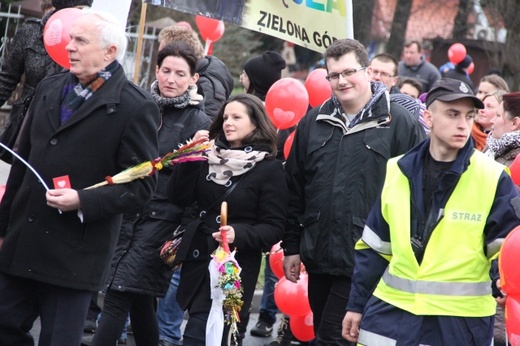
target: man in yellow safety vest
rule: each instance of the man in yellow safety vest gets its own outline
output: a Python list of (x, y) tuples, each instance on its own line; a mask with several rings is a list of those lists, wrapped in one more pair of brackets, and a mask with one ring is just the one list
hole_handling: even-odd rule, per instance
[(477, 108), (484, 108), (482, 103), (465, 83), (454, 79), (445, 78), (435, 82), (427, 97), (425, 119), (431, 129), (430, 138), (402, 156), (389, 160), (383, 190), (368, 218), (361, 239), (356, 245), (355, 265), (349, 302), (343, 324), (343, 337), (364, 345), (490, 345), (493, 337), (493, 317), (497, 306), (492, 294), (498, 279), (496, 260), (501, 243), (510, 231), (519, 224), (520, 198), (506, 168), (474, 149), (470, 134)]

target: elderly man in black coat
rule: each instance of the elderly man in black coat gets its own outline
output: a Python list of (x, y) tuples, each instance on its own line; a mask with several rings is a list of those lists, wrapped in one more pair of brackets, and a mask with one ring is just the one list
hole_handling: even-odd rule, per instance
[(70, 72), (60, 73), (44, 79), (38, 86), (20, 139), (19, 154), (43, 177), (41, 182), (19, 159), (14, 162), (8, 179), (6, 191), (0, 207), (0, 345), (33, 345), (32, 337), (28, 333), (37, 317), (41, 319), (40, 345), (79, 345), (90, 299), (93, 292), (102, 288), (118, 236), (123, 212), (140, 205), (150, 198), (156, 186), (156, 180), (150, 177), (125, 184), (119, 184), (86, 190), (85, 188), (136, 164), (157, 157), (157, 131), (159, 111), (151, 96), (128, 81), (117, 59), (122, 58), (126, 47), (125, 32), (115, 18), (108, 13), (90, 12), (79, 18), (70, 31), (70, 42), (66, 47), (71, 65)]

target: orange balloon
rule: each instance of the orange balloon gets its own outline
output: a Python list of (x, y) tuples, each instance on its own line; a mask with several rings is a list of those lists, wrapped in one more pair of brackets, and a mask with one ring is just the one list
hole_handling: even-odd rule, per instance
[(77, 19), (84, 15), (84, 12), (76, 8), (65, 8), (54, 13), (48, 20), (44, 28), (43, 39), (45, 48), (50, 57), (59, 65), (67, 69), (70, 69), (70, 63), (66, 47), (70, 40), (69, 32)]

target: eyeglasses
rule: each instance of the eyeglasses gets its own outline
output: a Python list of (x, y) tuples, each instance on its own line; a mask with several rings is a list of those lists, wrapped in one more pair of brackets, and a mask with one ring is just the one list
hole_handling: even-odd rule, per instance
[(375, 69), (371, 70), (373, 71), (373, 75), (375, 76), (380, 75), (378, 76), (386, 78), (390, 78), (394, 77), (394, 76), (386, 72), (377, 70)]
[(360, 68), (353, 69), (349, 69), (345, 70), (340, 73), (333, 73), (326, 76), (325, 78), (330, 82), (339, 80), (339, 76), (341, 75), (344, 79), (353, 75), (359, 71), (366, 69), (366, 67), (358, 67)]

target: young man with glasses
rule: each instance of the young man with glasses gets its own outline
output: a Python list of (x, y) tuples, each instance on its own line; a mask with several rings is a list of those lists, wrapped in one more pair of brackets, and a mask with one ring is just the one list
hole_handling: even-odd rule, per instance
[(370, 62), (370, 67), (372, 67), (372, 80), (382, 82), (387, 88), (390, 93), (399, 93), (399, 90), (396, 85), (398, 79), (397, 74), (398, 66), (398, 62), (392, 55), (385, 53), (375, 55)]
[(372, 68), (368, 66), (369, 62), (366, 50), (357, 40), (343, 39), (334, 42), (325, 52), (325, 60), (332, 91), (331, 98), (309, 112), (299, 123), (290, 155), (286, 164), (286, 177), (289, 188), (288, 224), (283, 242), (285, 254), (284, 267), (286, 278), (296, 283), (299, 278), (301, 261), (305, 265), (308, 275), (308, 297), (312, 309), (316, 343), (320, 345), (350, 345), (341, 335), (341, 324), (347, 306), (354, 263), (354, 245), (361, 235), (366, 218), (383, 184), (386, 162), (390, 158), (406, 152), (424, 139), (425, 135), (417, 121), (408, 115), (403, 107), (390, 100), (383, 84), (371, 81)]

